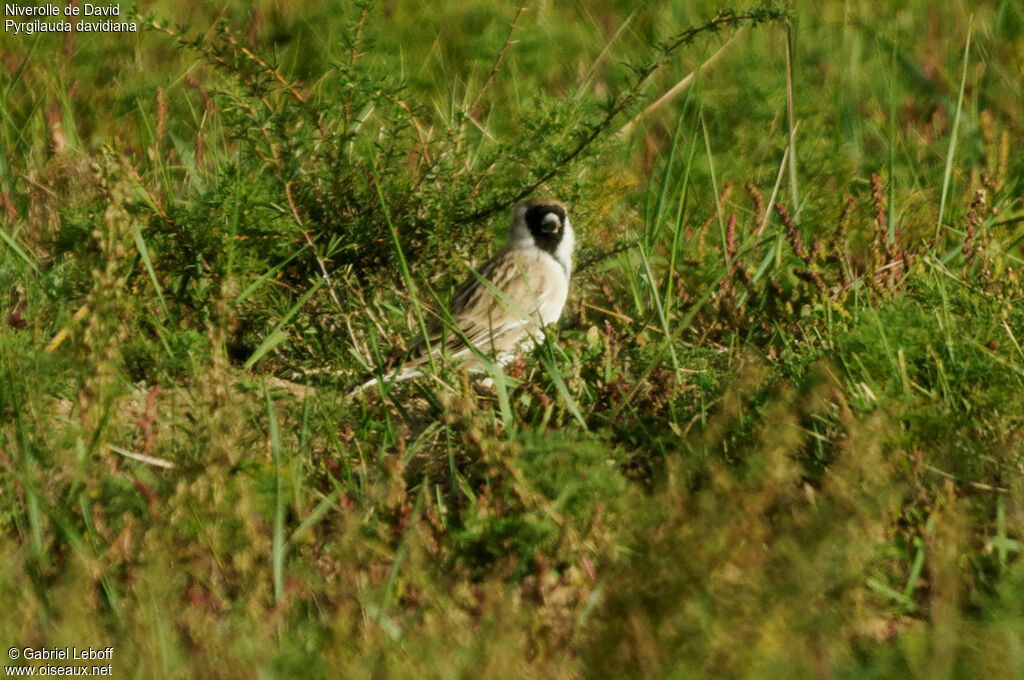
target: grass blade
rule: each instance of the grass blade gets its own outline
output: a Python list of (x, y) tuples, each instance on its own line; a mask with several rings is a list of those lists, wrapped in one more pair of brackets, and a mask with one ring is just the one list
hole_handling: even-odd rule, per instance
[(551, 378), (557, 390), (565, 402), (568, 409), (582, 428), (586, 431), (588, 430), (587, 424), (577, 403), (569, 391), (567, 386), (562, 378), (560, 373), (554, 363), (547, 359), (543, 359), (543, 364), (548, 374)]
[(38, 268), (26, 251), (22, 249), (14, 238), (6, 233), (3, 229), (0, 229), (0, 239), (10, 247), (33, 271), (35, 274), (39, 272)]
[(962, 75), (950, 138), (944, 172), (939, 211), (936, 224), (935, 237), (939, 236), (942, 226), (947, 199), (956, 147), (959, 124), (962, 108), (967, 75), (973, 26), (973, 22), (969, 27), (964, 50)]
[(250, 368), (268, 353), (282, 342), (287, 339), (288, 335), (283, 329), (323, 283), (323, 279), (318, 279), (316, 283), (297, 301), (271, 332), (256, 349), (243, 365), (246, 369)]
[(156, 292), (161, 311), (165, 319), (170, 317), (166, 304), (162, 289), (157, 278), (147, 246), (137, 223), (133, 221), (132, 225), (133, 237), (140, 256)]
[(286, 551), (286, 543), (284, 525), (284, 512), (285, 508), (280, 457), (280, 440), (278, 426), (269, 391), (265, 382), (263, 386), (268, 420), (269, 441), (273, 461), (275, 482), (273, 530), (272, 543), (272, 565), (275, 602), (280, 602), (284, 593), (284, 567)]

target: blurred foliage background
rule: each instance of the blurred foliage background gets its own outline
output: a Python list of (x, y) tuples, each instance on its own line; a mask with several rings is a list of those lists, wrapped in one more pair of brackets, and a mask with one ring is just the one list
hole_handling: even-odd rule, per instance
[[(562, 678), (589, 677), (1021, 677), (1024, 673), (1022, 290), (1024, 158), (1014, 150), (1024, 123), (1024, 8), (1017, 2), (810, 3), (726, 8), (712, 2), (314, 2), (156, 3), (120, 11), (139, 33), (0, 35), (0, 594), (2, 639), (15, 647), (114, 646), (114, 675), (129, 677)], [(349, 390), (414, 338), (419, 320), (504, 241), (510, 206), (530, 193), (566, 200), (579, 241), (570, 302), (550, 341), (497, 374), (490, 390), (443, 361), (433, 378), (352, 395)]]

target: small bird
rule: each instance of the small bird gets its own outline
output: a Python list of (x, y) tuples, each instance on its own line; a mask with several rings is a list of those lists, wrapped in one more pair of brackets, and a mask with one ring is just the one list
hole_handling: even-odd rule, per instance
[[(507, 244), (455, 290), (449, 308), (451, 323), (458, 331), (448, 328), (439, 320), (432, 320), (427, 324), (426, 335), (420, 337), (406, 354), (402, 364), (384, 375), (383, 382), (397, 382), (421, 376), (423, 367), (432, 358), (443, 354), (451, 359), (462, 360), (470, 372), (483, 370), (483, 364), (467, 345), (466, 340), (483, 354), (493, 356), (499, 365), (504, 365), (514, 358), (518, 351), (528, 351), (543, 338), (541, 328), (559, 320), (567, 298), (575, 239), (564, 203), (548, 199), (531, 199), (518, 204), (514, 209)], [(357, 392), (377, 384), (379, 379), (373, 378), (359, 387)]]

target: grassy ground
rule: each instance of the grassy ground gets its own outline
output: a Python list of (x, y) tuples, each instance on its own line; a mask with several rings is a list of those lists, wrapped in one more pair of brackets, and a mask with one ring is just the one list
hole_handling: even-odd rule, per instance
[[(574, 677), (1021, 677), (1024, 673), (1024, 319), (1020, 244), (1024, 238), (1024, 157), (1016, 150), (1024, 125), (1024, 10), (1019, 3), (812, 3), (724, 10), (715, 3), (544, 2), (516, 5), (456, 2), (153, 3), (136, 34), (0, 36), (0, 607), (0, 640), (17, 647), (112, 646), (115, 677), (569, 678)], [(412, 338), (430, 309), (502, 242), (511, 204), (527, 192), (565, 199), (580, 241), (569, 306), (551, 340), (481, 391), (455, 366), (438, 364), (436, 377), (351, 397), (347, 390)], [(688, 87), (663, 100), (691, 72)]]

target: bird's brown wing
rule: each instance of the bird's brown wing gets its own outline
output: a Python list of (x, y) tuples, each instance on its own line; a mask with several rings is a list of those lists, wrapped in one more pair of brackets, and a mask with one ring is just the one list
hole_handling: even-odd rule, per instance
[[(544, 299), (545, 292), (557, 286), (558, 269), (535, 257), (506, 249), (499, 252), (457, 288), (450, 304), (451, 319), (460, 332), (456, 332), (439, 321), (432, 322), (428, 327), (428, 337), (431, 350), (456, 358), (469, 354), (469, 350), (462, 336), (481, 351), (486, 353), (511, 349), (527, 334), (533, 332), (542, 325), (538, 301)], [(410, 350), (406, 364), (406, 369), (426, 362), (426, 341), (421, 337)]]

